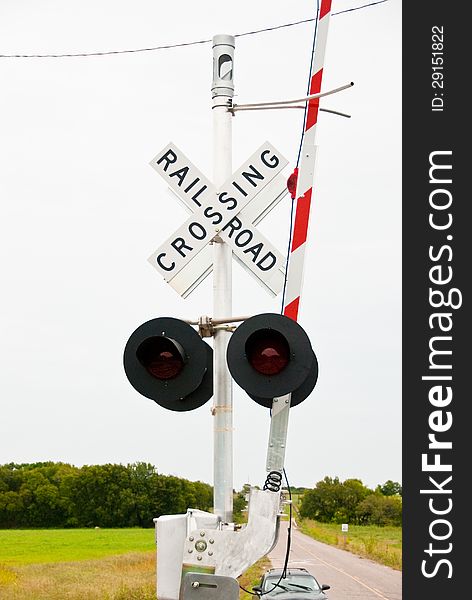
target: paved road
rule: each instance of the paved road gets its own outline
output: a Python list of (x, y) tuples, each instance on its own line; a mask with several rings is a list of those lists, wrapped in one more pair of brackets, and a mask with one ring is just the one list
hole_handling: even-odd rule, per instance
[[(292, 541), (289, 562), (289, 566), (306, 568), (317, 578), (320, 584), (329, 584), (332, 588), (326, 592), (330, 600), (402, 600), (402, 579), (401, 572), (359, 557), (349, 552), (316, 541), (298, 531), (294, 525), (292, 529)], [(287, 536), (286, 532), (287, 522), (282, 522), (278, 544), (269, 555), (273, 567), (277, 568), (283, 566), (285, 557)]]

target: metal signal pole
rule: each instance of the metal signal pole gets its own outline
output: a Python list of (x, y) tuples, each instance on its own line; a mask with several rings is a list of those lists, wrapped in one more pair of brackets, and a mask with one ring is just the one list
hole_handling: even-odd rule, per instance
[[(214, 333), (214, 404), (213, 408), (214, 420), (214, 512), (225, 522), (232, 523), (233, 501), (233, 427), (232, 382), (226, 361), (226, 351), (231, 333), (220, 329)], [(213, 39), (213, 72), (212, 95), (213, 127), (213, 181), (217, 189), (225, 183), (232, 174), (232, 116), (228, 109), (231, 105), (234, 93), (233, 70), (235, 39), (232, 35), (215, 35)], [(232, 314), (232, 249), (217, 236), (213, 244), (213, 319), (225, 318)]]

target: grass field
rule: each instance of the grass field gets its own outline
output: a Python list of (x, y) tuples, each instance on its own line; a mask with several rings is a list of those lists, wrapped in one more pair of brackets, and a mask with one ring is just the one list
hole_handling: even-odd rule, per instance
[[(156, 556), (153, 529), (71, 529), (67, 530), (0, 530), (0, 600), (155, 600), (156, 574)], [(305, 533), (323, 542), (338, 546), (394, 568), (401, 569), (401, 528), (387, 527), (349, 526), (345, 544), (339, 525), (319, 523), (307, 520), (299, 522), (300, 529)], [(258, 582), (262, 573), (269, 565), (269, 561), (263, 558), (240, 577), (240, 584), (249, 589)], [(251, 596), (241, 591), (240, 600), (249, 600)]]
[(155, 600), (155, 582), (156, 556), (154, 538), (154, 529), (79, 529), (75, 530), (0, 530), (0, 600)]
[(320, 523), (309, 520), (299, 520), (298, 524), (301, 531), (313, 538), (325, 543), (339, 547), (398, 570), (402, 570), (402, 527), (395, 527), (361, 526), (349, 525), (349, 531), (344, 535), (339, 524), (332, 524)]
[[(0, 530), (0, 600), (156, 600), (156, 555), (153, 529), (69, 529), (65, 530)], [(269, 561), (263, 558), (240, 577), (241, 586), (250, 588), (258, 582), (262, 573), (269, 565)], [(241, 600), (253, 597), (241, 591)]]
[(147, 529), (132, 528), (134, 529), (97, 529), (37, 530), (0, 530), (0, 564), (7, 565), (16, 565), (33, 564), (63, 561), (77, 561), (98, 558), (132, 552), (143, 552), (155, 550), (155, 533), (153, 528)]

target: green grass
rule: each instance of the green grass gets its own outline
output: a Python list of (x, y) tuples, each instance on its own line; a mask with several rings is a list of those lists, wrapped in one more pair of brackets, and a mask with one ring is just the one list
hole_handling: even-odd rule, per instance
[[(153, 529), (68, 529), (64, 530), (0, 530), (0, 600), (155, 600), (156, 572), (156, 555)], [(240, 584), (248, 589), (257, 584), (270, 563), (265, 556), (239, 578)], [(254, 597), (241, 591), (240, 600), (249, 600)]]
[(77, 561), (95, 559), (132, 552), (143, 552), (155, 550), (155, 534), (154, 529), (134, 529), (98, 529), (36, 530), (0, 530), (0, 565), (13, 566), (32, 564)]
[(342, 548), (398, 570), (402, 570), (402, 527), (395, 527), (361, 526), (349, 525), (349, 531), (345, 534), (341, 533), (341, 524), (321, 523), (310, 520), (300, 520), (298, 523), (300, 531), (319, 541)]
[[(250, 591), (251, 591), (253, 586), (259, 583), (264, 572), (272, 565), (267, 557), (263, 557), (253, 565), (246, 570), (241, 576), (238, 581), (241, 586)], [(240, 590), (240, 600), (251, 600), (256, 597), (242, 590)]]
[(0, 530), (0, 600), (155, 600), (156, 570), (156, 554), (153, 529), (78, 529), (56, 530)]
[(0, 566), (0, 600), (155, 600), (156, 584), (156, 552), (139, 552), (107, 557), (101, 559), (33, 564), (27, 564), (15, 567)]

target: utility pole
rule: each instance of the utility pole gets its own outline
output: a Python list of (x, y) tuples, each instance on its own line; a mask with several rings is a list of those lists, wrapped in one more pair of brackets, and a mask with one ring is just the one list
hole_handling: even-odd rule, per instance
[[(226, 362), (226, 352), (231, 333), (219, 328), (214, 335), (214, 404), (213, 408), (214, 422), (214, 512), (226, 523), (232, 522), (233, 502), (233, 426), (232, 381)], [(225, 183), (232, 174), (232, 114), (227, 110), (231, 106), (234, 93), (233, 72), (235, 37), (230, 35), (214, 35), (213, 40), (213, 70), (212, 95), (213, 129), (213, 182), (217, 189)], [(232, 249), (218, 235), (213, 244), (213, 319), (226, 318), (232, 314)]]

